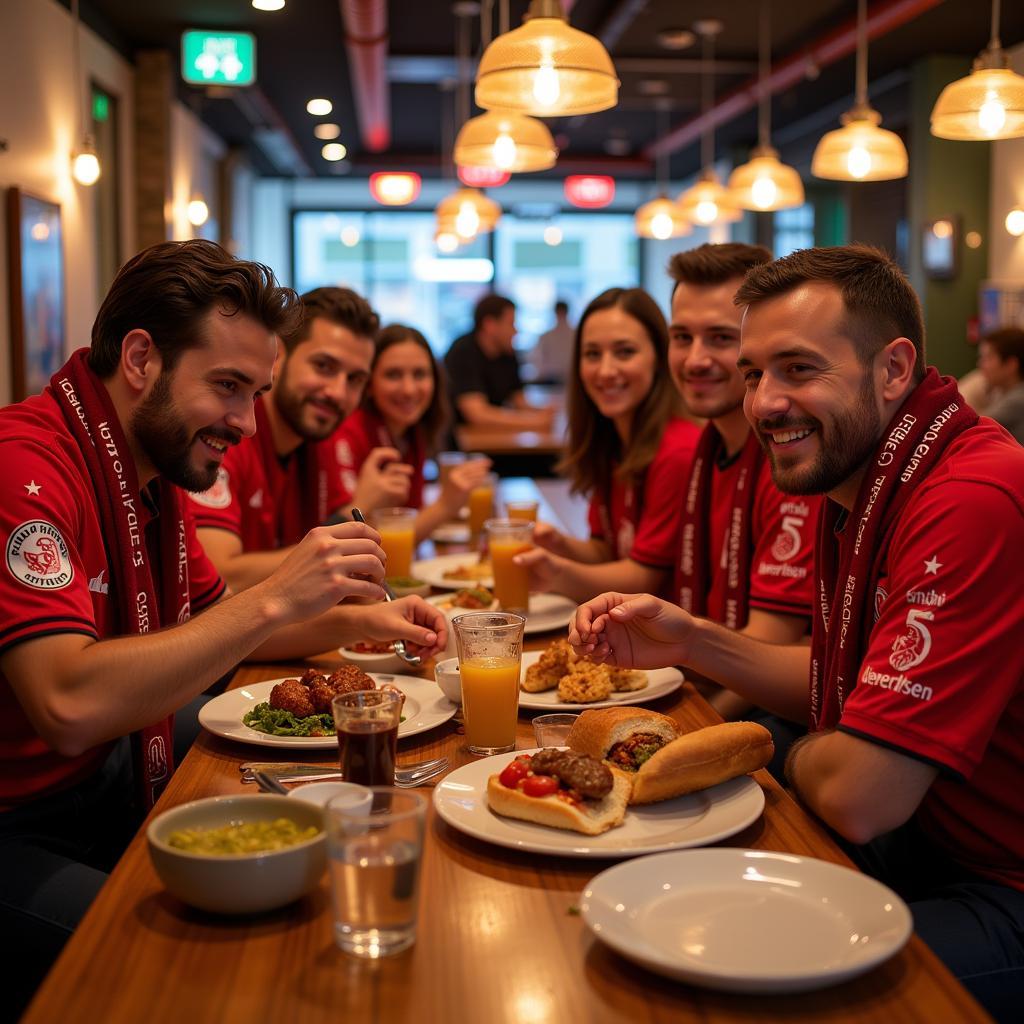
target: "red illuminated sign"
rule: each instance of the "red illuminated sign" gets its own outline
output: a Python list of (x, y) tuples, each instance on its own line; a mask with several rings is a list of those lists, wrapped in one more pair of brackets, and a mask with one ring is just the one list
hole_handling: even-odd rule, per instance
[(411, 172), (377, 172), (370, 175), (369, 182), (369, 189), (372, 196), (379, 204), (390, 206), (400, 206), (409, 204), (419, 196), (421, 187), (421, 179), (418, 174)]
[(457, 175), (460, 181), (466, 186), (479, 188), (490, 187), (499, 187), (507, 183), (510, 179), (510, 173), (496, 168), (460, 166), (457, 169)]
[(608, 176), (582, 175), (573, 175), (566, 178), (564, 182), (564, 193), (568, 202), (577, 207), (588, 209), (595, 209), (604, 207), (610, 204), (614, 198), (615, 192), (615, 180)]

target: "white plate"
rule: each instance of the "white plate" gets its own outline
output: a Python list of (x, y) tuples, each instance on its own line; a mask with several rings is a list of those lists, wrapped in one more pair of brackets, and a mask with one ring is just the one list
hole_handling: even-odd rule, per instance
[(479, 556), (476, 552), (469, 551), (459, 554), (449, 554), (414, 562), (412, 566), (411, 576), (421, 579), (440, 589), (449, 590), (478, 584), (488, 589), (493, 589), (493, 577), (488, 577), (481, 580), (455, 580), (445, 578), (444, 574), (466, 564), (477, 561)]
[(576, 857), (627, 857), (711, 843), (737, 833), (759, 817), (766, 801), (759, 785), (746, 775), (700, 792), (660, 803), (628, 808), (623, 824), (595, 837), (496, 815), (487, 806), (486, 791), (488, 777), (501, 771), (517, 754), (536, 752), (532, 750), (491, 756), (464, 766), (449, 774), (434, 790), (434, 804), (441, 817), (453, 827), (472, 836), (497, 845), (539, 853)]
[(438, 526), (430, 535), (430, 539), (436, 542), (442, 543), (465, 544), (469, 542), (471, 538), (469, 526), (465, 523), (445, 523)]
[[(529, 599), (530, 605), (524, 630), (527, 635), (546, 632), (567, 627), (577, 607), (576, 602), (564, 596), (555, 594), (530, 594)], [(442, 607), (454, 598), (456, 591), (432, 596), (426, 599), (431, 603), (441, 608), (450, 617), (463, 613), (471, 609)]]
[(582, 917), (597, 937), (627, 958), (663, 975), (710, 988), (744, 992), (799, 992), (825, 987), (861, 974), (901, 950), (913, 927), (909, 907), (891, 890), (862, 873), (816, 859), (774, 852), (724, 848), (663, 854), (615, 866), (591, 880), (581, 899)]
[[(519, 697), (519, 709), (568, 711), (605, 708), (617, 706), (642, 704), (674, 692), (681, 686), (684, 678), (681, 672), (674, 668), (647, 670), (648, 684), (643, 690), (614, 692), (607, 700), (585, 703), (566, 703), (559, 701), (557, 688), (545, 691), (529, 693), (521, 690)], [(525, 678), (526, 669), (540, 659), (542, 651), (530, 651), (522, 654), (521, 683)]]
[[(274, 736), (257, 731), (243, 724), (242, 717), (258, 704), (268, 700), (273, 686), (288, 676), (227, 691), (211, 700), (201, 708), (198, 718), (201, 725), (213, 734), (229, 739), (270, 747), (309, 749), (333, 749), (337, 747), (336, 736), (315, 737)], [(377, 684), (391, 683), (407, 695), (403, 711), (405, 721), (400, 724), (398, 734), (399, 739), (415, 735), (440, 725), (452, 717), (458, 709), (441, 692), (435, 681), (410, 676), (369, 673)]]

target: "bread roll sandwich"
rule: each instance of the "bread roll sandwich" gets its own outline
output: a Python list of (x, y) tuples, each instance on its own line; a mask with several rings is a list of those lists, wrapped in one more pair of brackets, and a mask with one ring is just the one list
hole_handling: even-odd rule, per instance
[(547, 748), (532, 755), (520, 755), (508, 764), (501, 773), (490, 776), (487, 786), (487, 799), (490, 809), (499, 815), (597, 836), (623, 822), (630, 791), (630, 779), (622, 773), (614, 772), (593, 758), (568, 751)]
[(567, 735), (566, 743), (571, 749), (602, 760), (632, 779), (631, 804), (644, 804), (673, 798), (706, 788), (764, 767), (770, 760), (774, 751), (771, 735), (764, 727), (752, 722), (731, 722), (708, 727), (680, 736), (673, 719), (642, 709), (625, 707), (583, 712)]

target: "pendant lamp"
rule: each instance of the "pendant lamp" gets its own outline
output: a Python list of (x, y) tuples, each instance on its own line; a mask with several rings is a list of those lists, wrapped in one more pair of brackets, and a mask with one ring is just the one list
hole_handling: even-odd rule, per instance
[[(714, 140), (713, 129), (705, 128), (701, 136), (702, 163), (703, 169), (697, 183), (678, 197), (678, 204), (683, 215), (692, 222), (704, 226), (736, 222), (742, 218), (742, 211), (732, 194), (720, 182), (713, 168), (714, 152)], [(716, 19), (703, 19), (695, 24), (694, 29), (702, 38), (702, 58), (707, 69), (702, 76), (702, 112), (706, 119), (712, 100), (714, 39), (722, 30), (722, 23)]]
[(510, 111), (489, 111), (465, 122), (456, 139), (453, 158), (458, 166), (493, 168), (513, 173), (547, 170), (554, 166), (557, 158), (557, 149), (549, 129), (540, 120)]
[[(692, 226), (683, 214), (678, 204), (666, 195), (668, 174), (667, 153), (659, 151), (657, 158), (656, 175), (660, 194), (654, 199), (644, 204), (636, 210), (634, 221), (636, 234), (642, 238), (661, 240), (684, 236), (692, 233)], [(658, 105), (657, 128), (660, 137), (666, 133), (668, 111), (666, 103), (662, 102)]]
[(975, 60), (971, 74), (947, 85), (940, 95), (931, 113), (931, 134), (944, 139), (982, 141), (1014, 138), (1024, 136), (1024, 77), (1009, 69), (1007, 57), (1001, 46), (999, 35), (1000, 1), (993, 0), (990, 39), (988, 46)]
[(498, 36), (485, 50), (478, 66), (475, 94), (476, 104), (485, 109), (509, 110), (539, 116), (565, 116), (591, 113), (611, 108), (617, 104), (619, 82), (611, 59), (602, 43), (594, 37), (570, 27), (559, 0), (532, 0), (522, 26)]
[(858, 0), (858, 11), (855, 102), (853, 108), (841, 116), (842, 128), (827, 133), (819, 142), (813, 155), (811, 170), (814, 176), (831, 180), (862, 181), (889, 180), (907, 176), (908, 158), (904, 143), (895, 133), (881, 128), (881, 117), (867, 102), (867, 87), (866, 0)]
[(467, 240), (479, 234), (493, 231), (501, 216), (501, 206), (475, 189), (462, 188), (441, 200), (436, 209), (436, 213), (439, 226), (449, 220), (460, 240)]
[(770, 70), (770, 0), (761, 0), (760, 51), (759, 144), (751, 153), (750, 160), (733, 171), (727, 184), (737, 202), (744, 209), (766, 212), (801, 206), (804, 202), (804, 188), (798, 172), (793, 168), (780, 162), (778, 153), (770, 146), (770, 122), (771, 98), (767, 88), (767, 80)]
[(79, 184), (86, 186), (94, 185), (101, 175), (101, 165), (95, 147), (94, 139), (85, 126), (88, 122), (82, 95), (82, 80), (80, 64), (80, 21), (78, 0), (71, 0), (73, 43), (72, 63), (74, 78), (74, 89), (77, 111), (83, 118), (83, 132), (79, 146), (71, 153), (72, 175)]

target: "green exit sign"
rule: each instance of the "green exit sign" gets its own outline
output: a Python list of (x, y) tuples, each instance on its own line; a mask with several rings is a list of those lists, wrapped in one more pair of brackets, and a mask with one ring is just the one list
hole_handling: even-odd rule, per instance
[(248, 33), (222, 32), (216, 33), (205, 31), (190, 30), (182, 34), (182, 75), (185, 81), (192, 84), (210, 84), (234, 86), (252, 85), (256, 77), (254, 36)]

